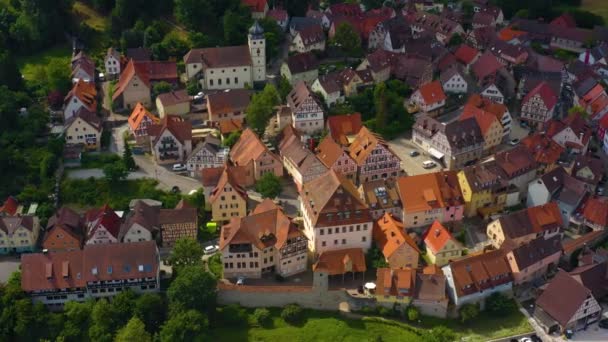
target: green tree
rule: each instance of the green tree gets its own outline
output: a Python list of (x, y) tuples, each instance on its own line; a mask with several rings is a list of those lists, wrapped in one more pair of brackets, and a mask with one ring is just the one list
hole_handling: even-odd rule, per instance
[(160, 327), (166, 318), (166, 304), (163, 298), (159, 294), (153, 293), (146, 293), (137, 298), (135, 302), (134, 312), (134, 316), (138, 317), (145, 325), (146, 330), (152, 332), (156, 332)]
[(286, 322), (290, 324), (296, 324), (301, 322), (303, 318), (303, 313), (302, 309), (299, 305), (295, 304), (289, 304), (284, 307), (281, 313), (281, 318)]
[(124, 141), (124, 145), (123, 160), (125, 168), (130, 171), (137, 169), (137, 166), (133, 157), (132, 153), (131, 148), (126, 138)]
[(173, 281), (167, 291), (167, 295), (172, 313), (180, 311), (195, 310), (202, 312), (214, 312), (216, 301), (216, 280), (214, 276), (204, 270), (202, 265), (188, 266), (179, 269), (177, 277)]
[(248, 316), (246, 310), (237, 304), (231, 304), (224, 306), (221, 310), (221, 316), (222, 324), (229, 326), (241, 326), (246, 325), (248, 320)]
[(407, 316), (409, 321), (414, 321), (418, 320), (419, 316), (419, 311), (416, 307), (412, 306), (409, 306), (407, 309)]
[(13, 90), (18, 90), (22, 88), (23, 84), (20, 71), (13, 57), (9, 51), (0, 51), (0, 85), (4, 85)]
[(282, 74), (280, 78), (279, 78), (277, 86), (278, 86), (278, 91), (280, 98), (282, 102), (285, 102), (288, 95), (292, 90), (293, 88), (288, 79), (283, 75)]
[(387, 99), (386, 90), (387, 92), (386, 86), (384, 82), (383, 82), (375, 86), (374, 93), (374, 102), (376, 114), (376, 125), (377, 129), (382, 130), (386, 127), (387, 106)]
[(151, 336), (146, 330), (143, 322), (137, 317), (132, 317), (129, 321), (126, 326), (120, 329), (116, 335), (115, 342), (129, 342), (133, 341), (144, 342), (151, 342), (152, 340)]
[(125, 290), (113, 297), (111, 302), (115, 318), (116, 323), (114, 329), (116, 329), (126, 324), (131, 317), (133, 316), (135, 304), (137, 297), (133, 291), (129, 290)]
[(46, 67), (47, 85), (47, 91), (58, 90), (64, 94), (66, 94), (70, 87), (70, 69), (69, 62), (59, 58), (52, 58), (49, 62)]
[(203, 250), (201, 246), (195, 239), (185, 237), (177, 240), (173, 248), (170, 253), (168, 261), (175, 267), (191, 266), (196, 265), (201, 265), (202, 262)]
[(172, 86), (168, 82), (162, 81), (161, 82), (155, 83), (153, 87), (153, 93), (154, 97), (155, 97), (161, 94), (170, 92), (172, 90)]
[(264, 198), (268, 198), (273, 199), (277, 197), (281, 192), (282, 188), (279, 177), (270, 172), (264, 174), (255, 184), (255, 190)]
[(361, 0), (361, 2), (364, 6), (366, 10), (381, 8), (386, 0)]
[(277, 57), (279, 53), (279, 48), (281, 43), (284, 39), (284, 34), (283, 30), (279, 26), (276, 21), (268, 18), (264, 18), (258, 21), (264, 30), (265, 44), (265, 48), (267, 61), (271, 60)]
[(91, 324), (88, 335), (91, 341), (112, 341), (114, 331), (116, 324), (113, 305), (108, 302), (104, 297), (94, 304), (91, 315)]
[(268, 309), (264, 308), (256, 308), (252, 316), (257, 324), (263, 327), (268, 326), (271, 322), (270, 312)]
[(275, 87), (271, 84), (267, 84), (262, 92), (254, 94), (247, 108), (246, 115), (248, 125), (259, 135), (261, 136), (264, 132), (268, 122), (274, 113), (274, 107), (280, 103), (280, 97)]
[(247, 26), (250, 21), (250, 17), (244, 16), (243, 13), (239, 13), (234, 11), (227, 11), (223, 17), (223, 23), (224, 41), (226, 45), (237, 45), (242, 44), (246, 42), (247, 36), (243, 33), (247, 31)]
[(461, 45), (464, 41), (462, 36), (459, 34), (454, 34), (450, 39), (448, 43), (448, 46), (452, 47), (453, 46), (457, 46)]
[(450, 329), (444, 326), (436, 326), (431, 329), (424, 331), (422, 335), (422, 340), (425, 342), (452, 342), (457, 340), (457, 335)]
[(103, 172), (106, 180), (111, 184), (115, 184), (126, 179), (128, 175), (128, 172), (125, 166), (122, 162), (114, 162), (116, 163), (109, 164), (103, 167)]
[(486, 311), (493, 315), (500, 316), (508, 314), (516, 310), (517, 306), (513, 299), (506, 296), (500, 293), (494, 293), (488, 297), (486, 301)]
[(201, 340), (208, 326), (208, 319), (202, 314), (195, 310), (188, 310), (188, 311), (175, 314), (170, 317), (162, 326), (159, 336), (161, 342), (173, 342), (177, 341), (181, 342), (192, 341), (197, 341)]
[(340, 50), (344, 52), (346, 56), (351, 57), (356, 57), (361, 55), (363, 51), (361, 45), (361, 38), (359, 34), (353, 27), (350, 23), (345, 22), (338, 25), (334, 36), (331, 42), (330, 42), (333, 46), (337, 46)]
[(479, 306), (478, 304), (466, 304), (461, 307), (459, 311), (462, 324), (470, 321), (478, 317), (480, 311)]
[(160, 43), (162, 47), (168, 58), (172, 57), (176, 58), (180, 58), (188, 52), (191, 47), (188, 40), (183, 39), (176, 31), (172, 31), (166, 34)]
[(568, 114), (571, 115), (579, 115), (584, 118), (588, 118), (588, 114), (589, 115), (586, 110), (582, 106), (578, 105), (576, 105), (574, 106), (568, 110)]
[(371, 265), (374, 268), (382, 268), (387, 267), (389, 266), (384, 256), (378, 247), (374, 244), (368, 251), (366, 255), (366, 261), (367, 265)]
[(210, 8), (211, 8), (211, 4), (209, 0), (174, 0), (174, 13), (177, 20), (191, 30), (202, 31), (203, 27), (215, 27), (218, 23), (218, 19)]
[(91, 320), (91, 316), (95, 302), (91, 300), (83, 303), (69, 301), (64, 305), (65, 323), (63, 329), (60, 334), (60, 339), (67, 341), (80, 341), (88, 339), (88, 333)]
[(199, 91), (199, 85), (197, 80), (193, 79), (194, 80), (189, 80), (186, 87), (188, 95), (192, 96), (197, 95), (197, 94)]
[(235, 132), (231, 132), (226, 138), (225, 137), (222, 143), (225, 146), (231, 148), (240, 138), (242, 132), (240, 131), (233, 131)]

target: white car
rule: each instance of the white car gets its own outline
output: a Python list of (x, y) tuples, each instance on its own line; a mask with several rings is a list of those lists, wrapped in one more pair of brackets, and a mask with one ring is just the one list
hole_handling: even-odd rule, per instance
[(425, 169), (429, 169), (435, 167), (436, 165), (435, 161), (427, 160), (422, 163), (422, 164)]
[(516, 138), (514, 139), (513, 139), (508, 143), (512, 146), (516, 146), (520, 141), (520, 139)]
[(245, 277), (238, 277), (237, 280), (236, 285), (244, 285), (245, 279)]
[(219, 246), (217, 245), (211, 245), (204, 248), (204, 254), (212, 254), (218, 251), (219, 250)]
[(174, 164), (172, 167), (173, 171), (185, 171), (186, 169), (186, 165), (182, 164), (177, 163), (179, 164)]

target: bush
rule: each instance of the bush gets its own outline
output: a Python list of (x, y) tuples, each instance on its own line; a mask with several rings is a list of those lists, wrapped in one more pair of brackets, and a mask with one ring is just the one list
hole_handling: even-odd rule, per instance
[(407, 316), (409, 321), (414, 321), (418, 320), (419, 316), (419, 312), (417, 308), (413, 306), (411, 306), (407, 308)]
[(390, 316), (392, 315), (392, 311), (386, 307), (380, 306), (378, 309), (378, 314), (381, 316)]
[(290, 304), (286, 306), (285, 306), (281, 313), (281, 318), (286, 322), (290, 324), (296, 324), (302, 321), (303, 317), (303, 312), (300, 306), (296, 304)]
[(237, 304), (226, 305), (222, 310), (221, 315), (221, 319), (224, 324), (229, 325), (241, 326), (247, 324), (248, 319), (247, 318), (247, 313), (245, 309), (241, 307)]
[(493, 293), (486, 301), (486, 309), (490, 314), (498, 316), (507, 314), (514, 311), (517, 306), (513, 299), (506, 296), (500, 293)]
[(476, 318), (479, 314), (479, 306), (476, 304), (467, 304), (463, 306), (462, 306), (459, 312), (460, 313), (461, 323), (465, 323)]
[(265, 308), (258, 308), (253, 312), (253, 317), (256, 323), (263, 327), (267, 326), (271, 323), (271, 319), (269, 310)]

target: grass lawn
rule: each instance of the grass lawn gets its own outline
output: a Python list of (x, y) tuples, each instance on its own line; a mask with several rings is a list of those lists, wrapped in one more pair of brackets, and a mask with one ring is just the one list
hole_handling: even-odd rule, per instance
[(108, 19), (99, 13), (88, 5), (80, 1), (75, 1), (72, 8), (72, 12), (78, 17), (82, 19), (88, 26), (98, 31), (105, 31), (108, 26)]
[(338, 313), (307, 310), (303, 311), (306, 318), (304, 322), (297, 326), (293, 326), (286, 323), (280, 318), (280, 309), (272, 308), (270, 310), (273, 320), (273, 324), (267, 328), (258, 327), (251, 323), (249, 328), (237, 328), (233, 326), (212, 328), (213, 341), (283, 341), (287, 339), (291, 341), (309, 341), (313, 342), (322, 341), (351, 341), (355, 342), (366, 341), (375, 341), (379, 336), (384, 341), (418, 341), (422, 339), (408, 327), (396, 322), (387, 322), (374, 318), (368, 318), (361, 320), (354, 320), (341, 317)]
[(26, 80), (33, 80), (35, 73), (36, 67), (41, 66), (45, 66), (54, 58), (58, 58), (65, 59), (68, 63), (71, 58), (71, 47), (67, 44), (63, 45), (59, 45), (36, 54), (25, 56), (21, 56), (17, 57), (17, 62), (18, 66)]
[(593, 13), (602, 16), (607, 22), (608, 20), (608, 2), (605, 0), (582, 0), (581, 9), (586, 10)]

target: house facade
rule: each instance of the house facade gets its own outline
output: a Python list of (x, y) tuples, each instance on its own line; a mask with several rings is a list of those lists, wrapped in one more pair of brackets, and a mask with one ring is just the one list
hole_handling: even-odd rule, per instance
[(333, 140), (332, 136), (326, 136), (319, 144), (316, 149), (318, 159), (328, 168), (334, 170), (334, 171), (343, 175), (352, 182), (356, 182), (357, 170), (357, 164), (351, 157), (347, 150), (342, 146)]
[(542, 82), (525, 96), (522, 101), (521, 114), (522, 119), (530, 124), (530, 126), (542, 130), (546, 123), (553, 118), (554, 110), (557, 103), (557, 96), (546, 82)]
[(282, 277), (286, 277), (305, 271), (307, 266), (307, 239), (303, 232), (272, 201), (267, 199), (258, 205), (249, 216), (232, 218), (229, 223), (223, 226), (220, 237), (220, 249), (224, 266), (224, 277), (229, 278), (243, 277), (252, 278), (261, 278), (263, 274), (274, 273)]
[(186, 166), (192, 177), (199, 173), (202, 169), (211, 168), (218, 168), (223, 166), (228, 160), (229, 148), (222, 146), (218, 139), (208, 137), (205, 141), (200, 143), (192, 152), (188, 157), (186, 161)]
[(216, 222), (225, 222), (229, 220), (233, 217), (242, 217), (246, 216), (247, 210), (247, 193), (235, 176), (231, 168), (226, 167), (223, 172), (216, 186), (210, 195), (209, 201), (211, 205), (212, 216), (212, 220)]
[(231, 121), (238, 121), (242, 122), (245, 118), (247, 108), (250, 102), (253, 92), (246, 89), (232, 89), (232, 90), (210, 94), (206, 96), (207, 102), (208, 117), (210, 121), (221, 126), (222, 122)]
[(245, 174), (241, 184), (243, 186), (251, 186), (266, 173), (272, 173), (278, 177), (283, 177), (283, 166), (279, 157), (275, 153), (271, 152), (268, 148), (249, 127), (242, 134), (238, 141), (232, 148), (229, 155), (231, 160), (235, 166), (243, 169)]
[(469, 166), (458, 172), (458, 178), (465, 205), (464, 216), (471, 217), (478, 215), (485, 217), (495, 213), (502, 212), (506, 204), (507, 200), (508, 183), (504, 177), (502, 170), (493, 162), (489, 162), (480, 164)]
[(172, 248), (178, 240), (184, 238), (188, 238), (196, 240), (198, 231), (198, 218), (197, 209), (186, 204), (183, 198), (176, 206), (174, 209), (160, 209), (158, 216), (158, 224), (160, 228), (161, 239), (163, 248)]
[(128, 119), (129, 129), (131, 133), (137, 138), (144, 137), (148, 137), (148, 127), (152, 125), (160, 123), (160, 119), (154, 115), (145, 108), (143, 104), (137, 103), (131, 114)]
[(292, 111), (292, 125), (299, 131), (306, 134), (313, 134), (322, 130), (324, 126), (324, 112), (319, 100), (307, 85), (303, 81), (299, 81), (294, 87), (287, 97), (287, 104)]
[(100, 208), (95, 208), (91, 209), (85, 213), (84, 222), (84, 227), (86, 231), (85, 241), (85, 245), (119, 243), (119, 235), (121, 224), (121, 219), (107, 204)]
[(187, 115), (190, 111), (190, 105), (191, 97), (188, 95), (187, 90), (183, 89), (184, 90), (171, 91), (167, 93), (159, 94), (156, 99), (156, 107), (161, 118), (168, 114), (175, 115)]
[(434, 112), (445, 105), (447, 97), (444, 92), (440, 81), (435, 81), (430, 83), (425, 84), (418, 89), (411, 97), (411, 102), (415, 104), (419, 109), (426, 113)]
[(29, 215), (23, 216), (0, 216), (0, 254), (32, 252), (36, 249), (37, 245), (38, 237), (40, 233), (40, 225), (38, 217)]
[(67, 144), (82, 144), (87, 151), (99, 151), (101, 147), (101, 137), (103, 130), (103, 126), (100, 118), (94, 113), (89, 112), (86, 108), (82, 107), (71, 117), (65, 121), (64, 133)]
[(391, 214), (387, 213), (376, 220), (373, 230), (373, 237), (376, 245), (382, 253), (390, 268), (394, 269), (407, 268), (417, 269), (419, 260), (420, 250), (412, 238), (406, 233), (402, 223)]
[(357, 175), (357, 183), (360, 184), (379, 179), (386, 179), (390, 177), (397, 177), (401, 171), (401, 161), (382, 138), (368, 130), (366, 127), (362, 127), (357, 134), (349, 146), (349, 153), (351, 158), (356, 162), (358, 170)]
[(562, 254), (561, 236), (557, 235), (547, 239), (540, 237), (511, 250), (506, 254), (506, 258), (510, 265), (513, 275), (513, 285), (520, 285), (534, 281), (546, 276), (548, 271), (552, 269), (556, 269), (560, 258)]
[(434, 221), (425, 234), (424, 242), (428, 259), (431, 263), (440, 267), (448, 264), (450, 260), (459, 259), (463, 254), (464, 246), (452, 236), (450, 232), (438, 221)]
[(104, 59), (105, 70), (106, 76), (110, 79), (116, 79), (120, 75), (121, 71), (121, 55), (117, 50), (110, 46), (107, 51), (106, 55)]
[(443, 90), (448, 93), (462, 93), (466, 94), (468, 90), (468, 84), (462, 73), (460, 69), (456, 67), (451, 67), (441, 73), (440, 78)]
[(150, 137), (150, 144), (153, 156), (158, 164), (170, 164), (183, 162), (187, 156), (191, 154), (192, 150), (192, 126), (190, 122), (178, 116), (167, 115), (156, 125), (152, 125), (148, 127), (148, 134)]
[(93, 83), (90, 83), (80, 80), (75, 83), (70, 91), (64, 99), (64, 121), (66, 121), (73, 117), (82, 107), (92, 113), (97, 113), (97, 92)]
[(373, 223), (367, 205), (360, 199), (354, 184), (342, 175), (330, 170), (327, 174), (304, 185), (300, 194), (301, 202), (301, 210), (304, 220), (304, 231), (308, 240), (308, 250), (317, 255), (326, 251), (354, 248), (368, 250), (371, 246)]

